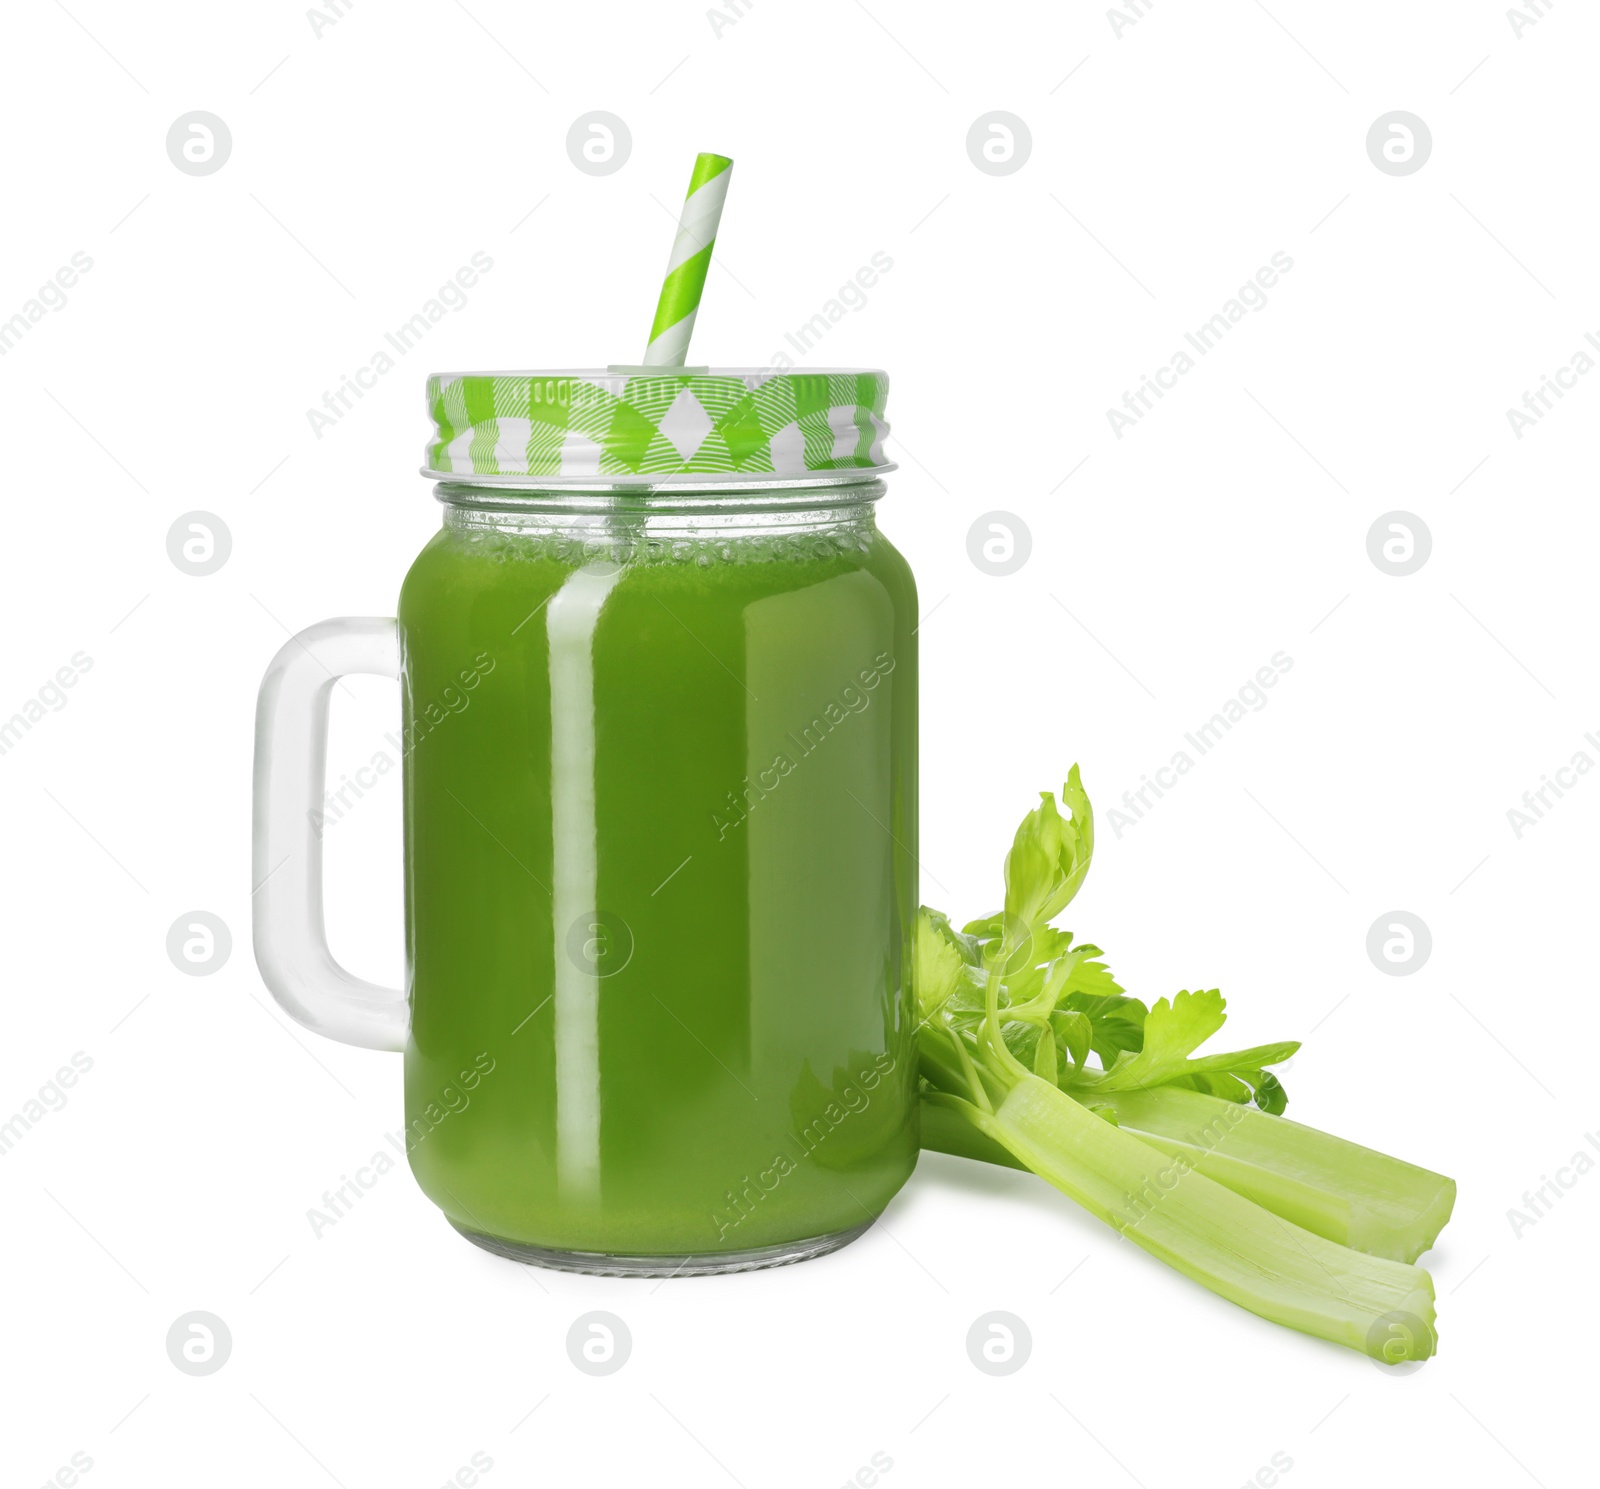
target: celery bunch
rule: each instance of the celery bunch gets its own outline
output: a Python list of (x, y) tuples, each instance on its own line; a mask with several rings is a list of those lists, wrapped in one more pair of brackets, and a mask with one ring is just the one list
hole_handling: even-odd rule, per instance
[(1196, 1053), (1225, 1023), (1225, 1002), (1217, 990), (1183, 991), (1149, 1006), (1123, 993), (1098, 949), (1050, 925), (1079, 890), (1093, 858), (1093, 812), (1074, 767), (1063, 790), (1066, 819), (1049, 792), (1022, 822), (1005, 862), (1005, 908), (958, 931), (943, 914), (925, 907), (918, 914), (911, 970), (921, 1018), (918, 1039), (925, 1147), (1032, 1170), (1143, 1248), (1205, 1286), (1266, 1318), (1359, 1349), (1389, 1364), (1429, 1357), (1435, 1343), (1432, 1279), (1414, 1263), (1449, 1218), (1456, 1188), (1450, 1179), (1283, 1118), (1287, 1095), (1268, 1067), (1294, 1054), (1296, 1041), (1224, 1053)]

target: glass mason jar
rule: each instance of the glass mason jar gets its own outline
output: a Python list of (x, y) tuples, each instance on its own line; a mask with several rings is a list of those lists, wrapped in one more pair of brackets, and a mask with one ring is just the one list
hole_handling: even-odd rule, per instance
[[(335, 1038), (405, 1051), (406, 1147), (415, 1178), (458, 1230), (498, 1253), (578, 1270), (657, 1273), (736, 1270), (821, 1255), (864, 1231), (909, 1175), (918, 1151), (913, 1011), (907, 977), (916, 885), (916, 598), (909, 566), (877, 529), (886, 379), (878, 373), (649, 372), (432, 378), (430, 462), (445, 520), (404, 579), (397, 621), (328, 621), (285, 646), (263, 683), (257, 746), (256, 951), (266, 981), (292, 1015)], [(339, 672), (390, 671), (402, 681), (407, 982), (404, 995), (357, 982), (331, 961), (322, 931), (318, 834), (328, 695)]]

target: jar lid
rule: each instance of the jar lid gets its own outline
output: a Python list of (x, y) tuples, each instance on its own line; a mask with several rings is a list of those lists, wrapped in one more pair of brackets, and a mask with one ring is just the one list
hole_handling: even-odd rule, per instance
[(431, 478), (489, 484), (526, 484), (530, 476), (543, 484), (737, 484), (751, 480), (853, 481), (896, 469), (885, 455), (887, 374), (878, 370), (818, 369), (801, 372), (764, 369), (613, 367), (607, 369), (492, 373), (435, 373), (427, 379), (427, 403), (434, 428), (422, 474)]

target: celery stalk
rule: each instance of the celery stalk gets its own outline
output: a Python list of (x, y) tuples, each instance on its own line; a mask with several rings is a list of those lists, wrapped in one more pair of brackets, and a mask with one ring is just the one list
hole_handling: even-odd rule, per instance
[(1226, 1003), (1218, 989), (1183, 989), (1150, 1005), (1124, 994), (1094, 947), (1051, 925), (1082, 884), (1093, 854), (1093, 811), (1074, 766), (1063, 789), (1064, 818), (1050, 793), (1022, 820), (1005, 861), (1005, 908), (956, 930), (945, 915), (924, 907), (919, 913), (911, 957), (926, 1147), (1031, 1170), (1147, 1251), (1218, 1294), (1272, 1321), (1351, 1347), (1389, 1364), (1431, 1357), (1435, 1343), (1433, 1282), (1413, 1260), (1432, 1243), (1453, 1207), (1455, 1185), (1443, 1177), (1282, 1118), (1287, 1093), (1270, 1070), (1300, 1048), (1293, 1040), (1222, 1053), (1200, 1049), (1226, 1023)]
[(1095, 1114), (1049, 1083), (1025, 1072), (991, 1113), (955, 1097), (935, 1096), (1032, 1170), (1134, 1243), (1217, 1294), (1269, 1320), (1347, 1346), (1389, 1363), (1428, 1358), (1435, 1351), (1433, 1292), (1429, 1274), (1413, 1266), (1352, 1251), (1277, 1216), (1194, 1169), (1185, 1158), (1173, 1159)]
[(1002, 1144), (987, 1136), (957, 1111), (937, 1101), (925, 1099), (921, 1104), (921, 1145), (923, 1149), (941, 1152), (969, 1159), (1028, 1172), (1028, 1166), (1008, 1151)]
[(1451, 1214), (1457, 1188), (1452, 1179), (1314, 1128), (1202, 1093), (1171, 1086), (1108, 1094), (1096, 1098), (1112, 1109), (1121, 1127), (1169, 1155), (1184, 1155), (1201, 1173), (1329, 1240), (1377, 1256), (1409, 1263), (1431, 1247)]
[[(1254, 1108), (1182, 1088), (1158, 1087), (1147, 1091), (1097, 1094), (1096, 1102), (1112, 1110), (1120, 1127), (1170, 1156), (1184, 1156), (1201, 1173), (1281, 1217), (1338, 1244), (1394, 1261), (1411, 1262), (1431, 1247), (1452, 1212), (1456, 1189), (1454, 1180), (1327, 1133)], [(1027, 1166), (948, 1107), (924, 1102), (922, 1146), (978, 1161), (1023, 1169)]]

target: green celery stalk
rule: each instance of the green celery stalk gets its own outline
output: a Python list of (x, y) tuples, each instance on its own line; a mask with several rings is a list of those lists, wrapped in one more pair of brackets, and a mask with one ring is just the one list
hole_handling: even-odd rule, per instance
[(943, 1093), (927, 1099), (956, 1113), (1035, 1172), (1134, 1243), (1217, 1294), (1269, 1320), (1347, 1346), (1390, 1364), (1430, 1357), (1435, 1347), (1433, 1286), (1427, 1273), (1413, 1266), (1351, 1250), (1284, 1219), (1089, 1111), (1055, 1086), (1029, 1073), (1021, 1073), (992, 1111)]
[(1096, 1099), (1113, 1110), (1120, 1126), (1166, 1154), (1185, 1156), (1201, 1173), (1328, 1240), (1377, 1256), (1409, 1264), (1431, 1247), (1452, 1213), (1456, 1192), (1455, 1180), (1294, 1121), (1199, 1092), (1173, 1087), (1155, 1087), (1147, 1090), (1099, 1094)]
[[(1264, 1069), (1294, 1053), (1294, 1042), (1217, 1054), (1196, 1053), (1225, 1024), (1225, 1002), (1217, 989), (1182, 990), (1149, 1006), (1124, 995), (1090, 945), (1050, 926), (1081, 886), (1093, 854), (1093, 811), (1074, 766), (1063, 789), (1066, 818), (1048, 792), (1020, 824), (1006, 858), (1004, 910), (955, 931), (946, 916), (923, 907), (911, 954), (926, 1147), (1031, 1170), (1142, 1248), (1221, 1296), (1274, 1322), (1359, 1350), (1387, 1364), (1426, 1359), (1436, 1348), (1433, 1281), (1411, 1261), (1433, 1241), (1453, 1206), (1453, 1182), (1282, 1118), (1283, 1089)], [(1225, 1099), (1253, 1092), (1258, 1109)]]
[[(1257, 1108), (1182, 1088), (1158, 1087), (1146, 1091), (1096, 1094), (1095, 1102), (1112, 1110), (1120, 1127), (1168, 1155), (1186, 1157), (1199, 1172), (1274, 1213), (1326, 1239), (1368, 1254), (1409, 1263), (1429, 1249), (1450, 1217), (1457, 1189), (1452, 1179)], [(992, 1164), (1027, 1169), (1012, 1153), (946, 1106), (924, 1101), (922, 1111), (922, 1147)]]
[(925, 1098), (921, 1104), (921, 1148), (936, 1151), (1029, 1173), (1028, 1166), (997, 1141), (987, 1136), (962, 1115), (945, 1104)]

